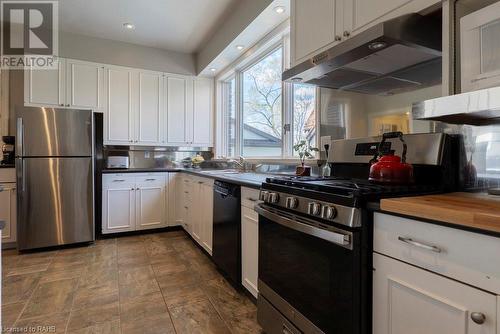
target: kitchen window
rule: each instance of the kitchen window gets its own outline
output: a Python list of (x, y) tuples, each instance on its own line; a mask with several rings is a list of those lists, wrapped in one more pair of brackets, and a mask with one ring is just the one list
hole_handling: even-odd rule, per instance
[(222, 121), (220, 125), (224, 130), (217, 147), (218, 156), (226, 157), (265, 158), (297, 158), (293, 151), (293, 145), (302, 140), (306, 140), (313, 146), (317, 147), (316, 94), (317, 87), (311, 85), (286, 83), (282, 82), (281, 75), (284, 69), (289, 64), (286, 38), (282, 38), (279, 42), (259, 51), (242, 65), (235, 65), (234, 69), (230, 71), (228, 76), (219, 81), (222, 102), (219, 114)]

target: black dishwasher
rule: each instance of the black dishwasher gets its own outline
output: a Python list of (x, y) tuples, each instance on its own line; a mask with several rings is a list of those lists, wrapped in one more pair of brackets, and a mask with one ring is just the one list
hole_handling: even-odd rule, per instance
[(214, 184), (213, 233), (213, 260), (219, 269), (229, 280), (233, 286), (239, 287), (241, 283), (241, 193), (240, 186), (216, 180)]

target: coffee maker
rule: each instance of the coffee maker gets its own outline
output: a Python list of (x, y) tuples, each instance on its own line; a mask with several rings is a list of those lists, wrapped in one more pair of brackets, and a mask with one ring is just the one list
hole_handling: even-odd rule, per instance
[(3, 143), (1, 147), (2, 149), (2, 159), (0, 163), (0, 165), (14, 165), (15, 163), (15, 137), (13, 136), (2, 136), (2, 139)]

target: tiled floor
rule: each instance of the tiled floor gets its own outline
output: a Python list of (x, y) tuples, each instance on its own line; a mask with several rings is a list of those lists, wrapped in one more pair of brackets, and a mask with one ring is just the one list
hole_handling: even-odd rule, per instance
[(92, 246), (20, 255), (12, 251), (2, 252), (2, 324), (4, 328), (14, 327), (53, 326), (44, 329), (54, 333), (261, 333), (256, 321), (256, 307), (247, 297), (233, 289), (217, 271), (207, 256), (197, 248), (182, 230), (162, 233), (102, 240), (98, 241)]

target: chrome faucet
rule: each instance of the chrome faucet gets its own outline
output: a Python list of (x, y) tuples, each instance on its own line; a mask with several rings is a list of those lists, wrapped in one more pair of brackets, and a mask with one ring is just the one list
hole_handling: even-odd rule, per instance
[(226, 162), (235, 164), (238, 168), (238, 169), (245, 170), (245, 160), (241, 155), (239, 158), (239, 161), (234, 159), (230, 159)]

